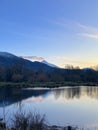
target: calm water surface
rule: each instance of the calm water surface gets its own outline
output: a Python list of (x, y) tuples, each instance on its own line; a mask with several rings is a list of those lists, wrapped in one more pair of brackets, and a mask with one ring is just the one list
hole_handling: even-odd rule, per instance
[(21, 91), (17, 89), (13, 88), (6, 88), (0, 89), (0, 116), (4, 117), (4, 115), (7, 115), (7, 120), (11, 118), (16, 111), (21, 111), (23, 110), (27, 112), (30, 111), (34, 112), (35, 111), (41, 114), (45, 114), (48, 121), (52, 126), (52, 124), (61, 125), (66, 125), (68, 124), (73, 125), (77, 125), (81, 127), (90, 128), (98, 128), (98, 87), (88, 87), (83, 86), (79, 87), (70, 87), (57, 89), (41, 90), (22, 89)]

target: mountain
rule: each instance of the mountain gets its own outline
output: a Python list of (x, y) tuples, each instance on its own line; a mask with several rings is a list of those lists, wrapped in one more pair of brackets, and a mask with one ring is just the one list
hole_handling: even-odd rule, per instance
[(50, 65), (44, 64), (47, 62), (42, 59), (43, 58), (38, 58), (43, 61), (42, 62), (38, 62), (38, 61), (33, 62), (29, 60), (17, 56), (7, 52), (0, 52), (0, 82), (20, 82), (24, 83), (24, 87), (26, 85), (25, 82), (31, 83), (42, 82), (57, 82), (55, 83), (61, 82), (80, 83), (84, 83), (86, 85), (85, 83), (92, 85), (92, 83), (97, 84), (98, 86), (98, 71), (96, 71), (90, 68), (78, 69), (80, 68), (74, 69), (64, 69), (48, 66)]
[(44, 58), (35, 56), (21, 56), (21, 58), (29, 60), (33, 62), (37, 61), (38, 62), (43, 63), (51, 67), (58, 68), (59, 68), (59, 67), (46, 61)]
[(35, 61), (36, 62), (32, 62), (21, 57), (19, 57), (10, 53), (6, 52), (0, 52), (0, 67), (7, 67), (18, 66), (22, 66), (22, 67), (27, 69), (32, 70), (35, 72), (40, 71), (38, 70), (43, 70), (45, 72), (51, 71), (53, 68), (49, 66), (44, 63)]
[(20, 61), (20, 58), (10, 53), (6, 52), (0, 52), (0, 66), (4, 66), (2, 67), (6, 66), (7, 67), (17, 63)]

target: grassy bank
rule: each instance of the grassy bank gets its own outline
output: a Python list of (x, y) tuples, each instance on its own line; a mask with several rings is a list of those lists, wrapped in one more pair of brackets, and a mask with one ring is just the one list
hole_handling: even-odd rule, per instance
[(29, 88), (37, 87), (41, 87), (54, 88), (52, 87), (56, 88), (54, 87), (68, 86), (98, 86), (98, 83), (90, 82), (34, 82), (30, 83), (26, 82), (17, 83), (11, 82), (0, 82), (0, 87), (6, 87), (4, 86), (8, 87), (6, 86), (15, 87), (20, 87), (18, 88), (27, 87), (25, 88), (31, 87)]
[[(13, 119), (8, 119), (12, 122), (11, 123), (10, 127), (6, 121), (4, 123), (3, 119), (0, 118), (0, 130), (88, 130), (88, 129), (84, 128), (80, 128), (76, 126), (67, 125), (63, 126), (52, 125), (52, 126), (48, 124), (44, 115), (42, 116), (39, 114), (34, 114), (33, 112), (33, 115), (30, 111), (28, 114), (26, 114), (23, 112), (16, 112), (18, 113), (14, 114)], [(89, 130), (92, 130), (90, 128)]]

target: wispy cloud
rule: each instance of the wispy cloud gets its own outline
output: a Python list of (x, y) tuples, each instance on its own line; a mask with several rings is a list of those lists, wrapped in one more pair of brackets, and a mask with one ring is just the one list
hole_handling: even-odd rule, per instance
[(98, 39), (98, 34), (92, 34), (86, 33), (82, 33), (79, 35), (86, 37), (97, 39)]
[(82, 24), (78, 22), (77, 25), (81, 30), (82, 31), (89, 33), (93, 33), (94, 34), (98, 33), (98, 28), (87, 25)]
[(86, 59), (87, 60), (83, 59), (80, 60), (80, 58), (69, 57), (65, 56), (53, 56), (51, 57), (47, 57), (47, 60), (51, 63), (56, 64), (56, 65), (61, 67), (64, 68), (65, 68), (66, 65), (73, 65), (74, 67), (78, 66), (82, 68), (84, 67), (88, 67), (92, 66), (93, 65), (91, 64), (96, 65), (98, 61), (96, 58), (96, 60), (92, 60), (90, 61)]
[(69, 63), (73, 62), (75, 63), (80, 61), (77, 60), (77, 59), (69, 57), (63, 56), (55, 56), (54, 58), (58, 60), (64, 61), (66, 63), (67, 62), (71, 62)]
[(77, 26), (80, 28), (80, 32), (78, 34), (84, 37), (93, 38), (94, 39), (98, 39), (98, 28), (96, 26), (96, 28), (91, 26), (85, 25), (78, 23), (77, 22)]
[(57, 26), (61, 27), (62, 29), (62, 27), (65, 28), (69, 28), (70, 31), (75, 33), (76, 34), (80, 36), (89, 38), (98, 39), (98, 28), (96, 27), (91, 26), (82, 24), (79, 22), (68, 20), (61, 19), (61, 20), (54, 21), (56, 20), (52, 21), (51, 22), (51, 23), (56, 25)]
[(76, 22), (72, 21), (73, 20), (69, 20), (62, 18), (60, 18), (56, 20), (47, 20), (49, 23), (62, 28), (68, 28), (73, 29), (75, 27), (76, 29)]

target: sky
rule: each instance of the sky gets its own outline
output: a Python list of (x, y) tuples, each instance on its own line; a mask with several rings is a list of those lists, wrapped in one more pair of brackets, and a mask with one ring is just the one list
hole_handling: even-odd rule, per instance
[(57, 65), (61, 67), (65, 67), (67, 64), (75, 66), (86, 67), (88, 67), (93, 66), (98, 64), (98, 0), (0, 0), (0, 51), (13, 53), (14, 54), (18, 56), (39, 56), (45, 58), (47, 61)]

